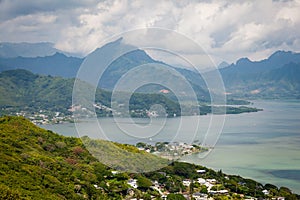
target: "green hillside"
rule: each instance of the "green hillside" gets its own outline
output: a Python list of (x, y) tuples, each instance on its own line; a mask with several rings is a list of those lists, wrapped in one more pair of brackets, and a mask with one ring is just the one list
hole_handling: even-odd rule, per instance
[[(15, 115), (18, 113), (29, 118), (34, 118), (37, 123), (41, 116), (47, 116), (48, 121), (57, 122), (56, 117), (60, 117), (67, 121), (72, 121), (71, 114), (69, 110), (72, 105), (72, 96), (74, 81), (75, 79), (47, 76), (34, 74), (25, 70), (19, 69), (6, 71), (0, 73), (0, 115)], [(130, 117), (148, 117), (147, 111), (154, 105), (159, 104), (165, 109), (165, 113), (157, 110), (158, 115), (164, 117), (166, 113), (168, 117), (186, 115), (192, 115), (201, 111), (200, 114), (204, 115), (212, 112), (211, 106), (203, 104), (200, 107), (196, 105), (179, 105), (177, 98), (172, 100), (165, 95), (161, 94), (134, 93), (129, 100)], [(128, 94), (125, 92), (117, 92), (118, 98), (111, 102), (112, 93), (101, 89), (97, 88), (95, 96), (95, 102), (98, 106), (96, 110), (98, 117), (108, 116), (112, 116), (111, 104), (118, 105), (123, 105), (127, 103), (123, 101)], [(94, 108), (91, 104), (91, 95), (87, 95), (93, 91), (93, 87), (86, 83), (81, 81), (80, 84), (81, 88), (77, 95), (81, 98), (80, 102), (87, 106), (88, 110), (82, 113), (85, 116), (92, 113)], [(227, 114), (236, 114), (246, 112), (256, 112), (260, 109), (245, 107), (227, 107)], [(126, 116), (126, 106), (120, 106), (118, 111), (120, 117)], [(60, 116), (55, 116), (58, 111)], [(214, 109), (217, 111), (223, 109)]]
[[(106, 167), (98, 162), (89, 153), (84, 147), (79, 139), (75, 138), (67, 138), (42, 129), (35, 126), (24, 118), (16, 117), (4, 117), (0, 119), (0, 138), (1, 148), (0, 157), (1, 161), (0, 180), (0, 196), (7, 190), (14, 195), (20, 197), (15, 199), (83, 199), (84, 195), (90, 198), (95, 195), (102, 195), (94, 189), (92, 183), (102, 181), (104, 175), (109, 175), (110, 173)], [(80, 185), (79, 196), (76, 192), (77, 185)], [(0, 199), (4, 199), (3, 195)]]
[(45, 76), (37, 75), (25, 70), (13, 70), (0, 73), (0, 92), (1, 90), (0, 104), (1, 106), (14, 107), (29, 107), (33, 109), (39, 109), (60, 110), (65, 111), (69, 108), (72, 103), (71, 97), (74, 79), (65, 79), (58, 77)]
[[(11, 114), (22, 111), (32, 112), (36, 112), (40, 110), (45, 110), (55, 112), (60, 112), (68, 115), (72, 114), (68, 110), (72, 104), (72, 94), (74, 82), (75, 79), (69, 79), (65, 78), (39, 75), (34, 74), (25, 70), (20, 69), (16, 70), (5, 71), (0, 74), (0, 90), (1, 94), (0, 99), (0, 106), (2, 114)], [(151, 105), (156, 104), (161, 104), (166, 108), (166, 112), (169, 113), (180, 115), (180, 109), (179, 104), (169, 99), (161, 94), (134, 94), (130, 100), (130, 109), (141, 109), (145, 110), (150, 109)], [(111, 107), (111, 92), (106, 91), (101, 89), (97, 89), (95, 99), (96, 102), (107, 107)], [(94, 89), (86, 83), (82, 82), (83, 89), (80, 91), (79, 96), (84, 100), (81, 102), (89, 102), (92, 100), (88, 99), (87, 91)], [(101, 116), (111, 115), (110, 111), (100, 110), (96, 110), (98, 115)], [(147, 113), (143, 112), (137, 116), (145, 117)], [(123, 102), (114, 102), (119, 104)]]

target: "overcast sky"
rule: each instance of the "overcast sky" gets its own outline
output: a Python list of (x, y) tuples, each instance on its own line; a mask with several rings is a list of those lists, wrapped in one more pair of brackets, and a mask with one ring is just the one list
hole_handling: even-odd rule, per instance
[(218, 62), (224, 60), (228, 62), (234, 62), (241, 57), (248, 57), (253, 60), (259, 60), (267, 57), (276, 50), (288, 50), (300, 52), (300, 0), (291, 1), (285, 0), (229, 1), (158, 1), (152, 0), (144, 1), (134, 0), (130, 1), (123, 0), (119, 1), (73, 0), (0, 0), (0, 42), (38, 42), (42, 41), (53, 42), (56, 48), (70, 52), (80, 53), (85, 55), (93, 50), (103, 41), (113, 35), (129, 30), (138, 28), (159, 27), (177, 31), (195, 41), (200, 45)]

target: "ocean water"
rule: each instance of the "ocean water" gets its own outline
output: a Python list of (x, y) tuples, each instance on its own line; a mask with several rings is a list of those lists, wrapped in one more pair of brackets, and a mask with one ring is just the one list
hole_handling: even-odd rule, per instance
[(217, 144), (212, 152), (206, 158), (201, 160), (198, 155), (192, 155), (182, 159), (189, 162), (200, 164), (216, 169), (221, 169), (225, 172), (231, 174), (236, 174), (254, 179), (263, 183), (271, 183), (280, 186), (287, 186), (295, 192), (300, 193), (300, 101), (256, 101), (255, 106), (265, 109), (262, 112), (228, 116), (222, 133)]
[[(300, 193), (300, 101), (270, 101), (262, 100), (260, 101), (255, 101), (253, 106), (264, 109), (263, 111), (255, 113), (247, 113), (236, 115), (226, 115), (224, 126), (223, 125), (222, 116), (211, 124), (212, 115), (196, 116), (177, 118), (165, 119), (154, 119), (151, 122), (147, 119), (122, 119), (102, 118), (98, 120), (84, 120), (77, 124), (77, 130), (74, 124), (41, 125), (42, 127), (67, 136), (74, 136), (76, 137), (86, 135), (93, 138), (100, 138), (123, 143), (135, 144), (138, 142), (143, 142), (154, 143), (160, 141), (165, 142), (169, 142), (173, 141), (190, 143), (194, 141), (202, 142), (209, 129), (212, 132), (218, 132), (221, 126), (221, 134), (215, 146), (213, 141), (209, 145), (214, 147), (211, 152), (204, 157), (200, 154), (189, 155), (180, 159), (184, 161), (199, 164), (218, 170), (221, 169), (225, 173), (242, 175), (240, 176), (251, 178), (263, 183), (270, 183), (280, 186), (287, 186), (295, 192)], [(218, 134), (216, 134), (213, 139), (217, 138)]]

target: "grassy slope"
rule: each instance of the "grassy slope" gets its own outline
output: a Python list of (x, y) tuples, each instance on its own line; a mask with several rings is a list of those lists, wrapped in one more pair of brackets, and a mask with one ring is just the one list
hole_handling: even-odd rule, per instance
[(1, 165), (0, 174), (0, 185), (6, 185), (14, 191), (20, 194), (23, 198), (34, 199), (81, 199), (80, 195), (75, 194), (74, 188), (78, 185), (81, 185), (81, 195), (90, 195), (89, 190), (93, 190), (92, 182), (96, 182), (101, 177), (97, 177), (95, 169), (99, 167), (106, 171), (106, 167), (98, 162), (89, 153), (84, 147), (79, 139), (75, 138), (67, 138), (42, 129), (35, 126), (27, 120), (23, 118), (13, 117), (4, 117), (0, 119), (0, 147), (1, 145), (0, 160)]

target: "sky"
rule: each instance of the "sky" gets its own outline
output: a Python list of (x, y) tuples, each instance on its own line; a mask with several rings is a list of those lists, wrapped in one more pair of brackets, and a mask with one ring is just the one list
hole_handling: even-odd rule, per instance
[[(33, 0), (0, 0), (0, 42), (53, 42), (56, 48), (66, 51), (86, 55), (92, 51), (108, 38), (126, 31), (143, 28), (157, 27), (174, 31), (184, 35), (197, 43), (218, 63), (224, 61), (231, 63), (242, 57), (247, 57), (253, 60), (259, 60), (267, 57), (277, 50), (300, 51), (300, 0), (275, 0), (227, 1), (219, 0), (187, 1), (125, 0), (111, 0), (107, 1), (87, 0), (43, 0), (39, 1)], [(149, 38), (149, 41), (161, 42), (156, 38)], [(174, 42), (173, 45), (181, 45), (180, 42)]]

